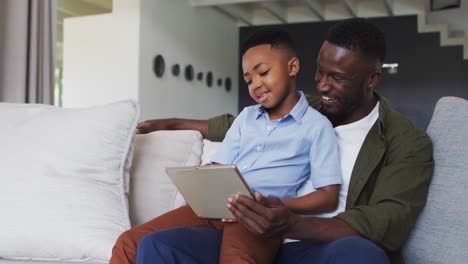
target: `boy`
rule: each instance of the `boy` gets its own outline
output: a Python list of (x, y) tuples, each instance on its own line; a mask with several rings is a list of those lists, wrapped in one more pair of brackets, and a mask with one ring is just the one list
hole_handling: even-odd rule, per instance
[[(247, 107), (239, 114), (213, 159), (213, 163), (236, 164), (251, 188), (264, 196), (274, 196), (282, 199), (289, 209), (296, 213), (305, 214), (333, 211), (337, 205), (339, 188), (341, 177), (338, 146), (331, 123), (321, 114), (309, 107), (303, 93), (297, 91), (295, 79), (299, 69), (299, 63), (292, 40), (287, 32), (277, 29), (266, 29), (255, 33), (247, 40), (242, 51), (242, 65), (244, 79), (248, 85), (250, 95), (259, 105)], [(174, 227), (208, 227), (223, 230), (223, 239), (220, 251), (220, 263), (271, 263), (282, 241), (278, 239), (269, 239), (251, 234), (238, 223), (224, 223), (219, 220), (198, 218), (187, 205), (163, 215), (141, 226), (126, 232), (121, 236), (115, 246), (111, 263), (122, 263), (123, 258), (132, 263), (135, 252), (131, 245), (121, 245), (127, 238), (134, 246), (141, 237), (147, 233)], [(151, 234), (140, 240), (137, 256), (139, 263), (153, 262), (147, 252), (151, 250)], [(298, 188), (310, 177), (317, 191), (295, 198)]]

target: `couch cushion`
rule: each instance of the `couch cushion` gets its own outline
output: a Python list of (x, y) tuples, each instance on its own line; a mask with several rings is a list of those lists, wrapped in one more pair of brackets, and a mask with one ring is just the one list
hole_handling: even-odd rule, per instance
[(412, 233), (404, 251), (405, 259), (407, 264), (456, 263), (466, 263), (468, 256), (468, 207), (464, 204), (468, 198), (468, 149), (466, 143), (468, 127), (468, 100), (452, 97), (443, 97), (438, 102), (427, 131), (433, 141), (435, 168), (434, 175), (430, 187), (426, 205)]
[(0, 194), (0, 258), (59, 261), (93, 261), (106, 262), (110, 258), (112, 246), (119, 234), (130, 227), (124, 179), (125, 169), (129, 167), (129, 155), (139, 114), (139, 105), (133, 101), (122, 101), (115, 103), (97, 107), (78, 109), (67, 109), (44, 105), (10, 104), (4, 103), (0, 104), (0, 179), (2, 190)]
[(218, 149), (222, 143), (220, 142), (216, 142), (205, 139), (203, 141), (203, 148), (202, 161), (201, 159), (202, 164), (207, 164), (211, 162), (213, 157), (216, 153)]
[(193, 166), (200, 165), (202, 152), (202, 135), (197, 131), (190, 131), (159, 131), (148, 134), (136, 136), (135, 149), (133, 164), (131, 172), (130, 194), (129, 198), (130, 202), (130, 214), (132, 225), (138, 225), (154, 218), (174, 208), (178, 204), (180, 205), (181, 201), (176, 201), (177, 194), (177, 190), (165, 172), (165, 167), (176, 166)]
[[(215, 153), (221, 142), (215, 142), (205, 139), (203, 139), (203, 144), (201, 160), (201, 165), (204, 165), (211, 162), (211, 158)], [(183, 197), (180, 193), (178, 190), (174, 201), (170, 209), (172, 210), (187, 204)]]

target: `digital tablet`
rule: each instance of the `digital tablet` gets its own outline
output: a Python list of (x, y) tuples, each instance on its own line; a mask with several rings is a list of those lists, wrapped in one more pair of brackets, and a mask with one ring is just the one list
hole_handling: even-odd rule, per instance
[(208, 166), (184, 167), (170, 167), (166, 168), (166, 172), (169, 177), (187, 202), (198, 216), (204, 218), (233, 218), (232, 213), (226, 208), (227, 199), (234, 194), (242, 194), (249, 197), (253, 197), (252, 193), (235, 165), (210, 165)]

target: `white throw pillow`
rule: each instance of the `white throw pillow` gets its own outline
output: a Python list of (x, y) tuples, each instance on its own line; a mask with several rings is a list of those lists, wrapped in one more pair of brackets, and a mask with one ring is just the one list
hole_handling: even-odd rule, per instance
[(185, 203), (170, 179), (165, 172), (165, 167), (180, 166), (193, 166), (200, 165), (202, 146), (202, 135), (197, 131), (185, 130), (187, 131), (157, 131), (152, 133), (136, 136), (134, 158), (131, 173), (131, 189), (129, 198), (130, 204), (130, 216), (132, 221), (132, 225), (138, 225), (148, 221), (168, 211), (176, 208)]
[(139, 106), (135, 101), (127, 100), (116, 103), (88, 108), (67, 109), (44, 105), (0, 103), (0, 179), (1, 183), (0, 202), (0, 258), (31, 260), (66, 261), (70, 262), (79, 261), (108, 262), (115, 239), (130, 226), (124, 176), (132, 161), (129, 156), (139, 115)]
[(203, 147), (202, 164), (203, 165), (211, 162), (213, 157), (216, 153), (218, 149), (221, 144), (221, 142), (216, 142), (205, 139), (203, 141)]

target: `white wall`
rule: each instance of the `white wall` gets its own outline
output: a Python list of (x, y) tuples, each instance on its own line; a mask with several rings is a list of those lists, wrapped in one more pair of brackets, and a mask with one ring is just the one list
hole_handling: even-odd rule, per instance
[[(189, 0), (114, 0), (112, 13), (87, 17), (69, 18), (64, 21), (64, 47), (63, 106), (68, 107), (81, 107), (106, 103), (127, 98), (138, 99), (142, 107), (142, 119), (165, 117), (204, 118), (224, 113), (237, 114), (238, 97), (238, 28), (236, 23), (213, 9), (192, 7)], [(183, 71), (186, 64), (192, 64), (196, 73), (203, 72), (205, 77), (208, 71), (213, 72), (213, 86), (209, 89), (205, 82), (194, 81), (189, 82), (184, 79)], [(166, 70), (163, 78), (157, 78), (152, 71), (154, 57), (158, 54), (162, 54), (166, 62)], [(222, 78), (224, 83), (225, 77), (230, 77), (232, 85), (231, 91), (227, 92), (216, 84), (217, 78)], [(177, 77), (172, 76), (170, 69), (175, 62), (181, 66), (181, 74)]]
[[(140, 51), (140, 87), (139, 96), (142, 107), (142, 119), (165, 117), (204, 118), (228, 112), (237, 115), (238, 95), (238, 29), (236, 23), (213, 9), (192, 7), (189, 0), (141, 0)], [(196, 72), (204, 72), (204, 78), (209, 70), (213, 72), (214, 85), (209, 89), (205, 83), (196, 80), (189, 82), (184, 79), (183, 70), (187, 64), (192, 64)], [(153, 59), (158, 54), (162, 54), (166, 62), (166, 69), (162, 78), (157, 78), (153, 73), (152, 69)], [(231, 92), (226, 92), (224, 87), (218, 87), (215, 81), (219, 78), (231, 77), (232, 87)], [(181, 74), (175, 78), (170, 71), (171, 66), (177, 62), (181, 67)]]
[(139, 81), (139, 27), (140, 23), (139, 6), (139, 0), (113, 0), (113, 13), (86, 17), (69, 18), (64, 20), (63, 85), (63, 107), (82, 107), (101, 104), (128, 98), (138, 99)]
[(459, 8), (450, 9), (437, 11), (429, 12), (427, 18), (428, 23), (433, 24), (441, 23), (449, 25), (449, 30), (464, 31), (466, 37), (468, 34), (468, 0), (461, 0), (461, 4)]

